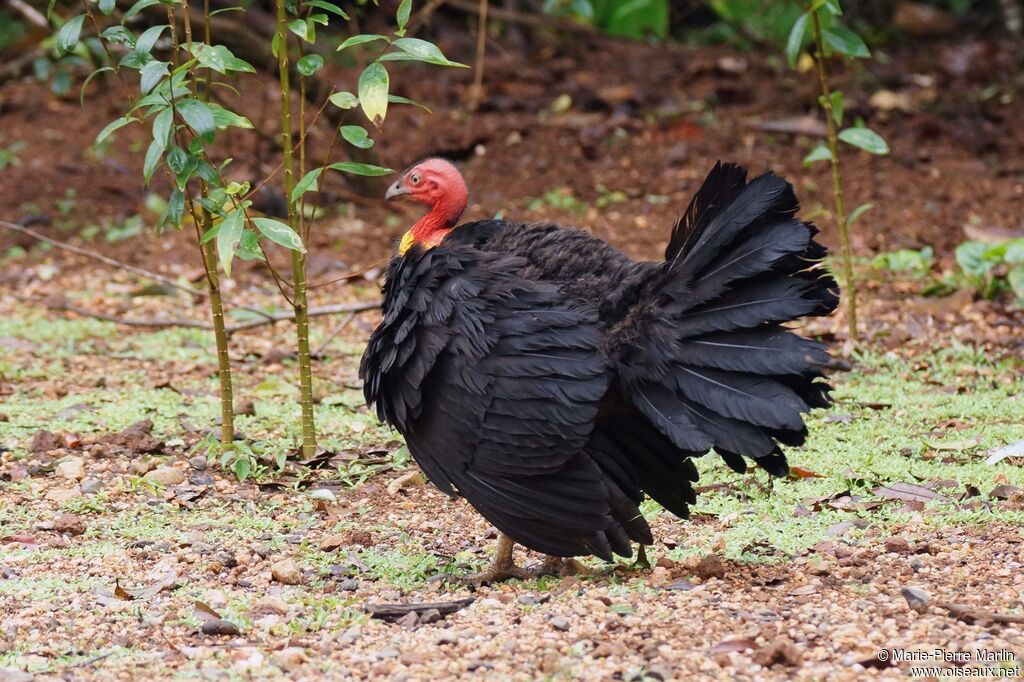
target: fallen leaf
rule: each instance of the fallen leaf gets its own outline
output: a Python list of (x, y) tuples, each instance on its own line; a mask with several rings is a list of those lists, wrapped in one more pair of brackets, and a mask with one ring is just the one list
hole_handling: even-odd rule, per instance
[(193, 602), (194, 608), (194, 616), (201, 621), (206, 622), (223, 619), (222, 617), (218, 612), (208, 605), (201, 601), (197, 600)]
[(791, 465), (789, 477), (793, 479), (820, 478), (825, 478), (825, 476), (816, 472)]
[(1013, 443), (989, 451), (989, 456), (984, 462), (989, 465), (994, 465), (1005, 459), (1012, 457), (1020, 457), (1024, 458), (1024, 440), (1020, 440)]
[(165, 573), (154, 582), (148, 586), (140, 588), (131, 589), (123, 588), (118, 584), (116, 584), (114, 594), (120, 598), (125, 599), (131, 599), (144, 600), (152, 598), (163, 591), (172, 589), (176, 584), (178, 576), (176, 571), (171, 570)]
[(887, 499), (896, 499), (910, 501), (927, 502), (933, 500), (938, 500), (947, 501), (946, 497), (923, 486), (915, 484), (903, 482), (896, 482), (871, 490), (874, 494)]
[(755, 640), (743, 638), (745, 639), (738, 639), (724, 640), (714, 645), (709, 651), (710, 654), (731, 653), (758, 649)]
[(390, 621), (398, 620), (410, 613), (421, 615), (431, 610), (435, 610), (443, 616), (454, 613), (467, 607), (476, 600), (472, 597), (453, 601), (425, 603), (393, 604), (382, 604), (368, 603), (362, 608), (373, 618)]

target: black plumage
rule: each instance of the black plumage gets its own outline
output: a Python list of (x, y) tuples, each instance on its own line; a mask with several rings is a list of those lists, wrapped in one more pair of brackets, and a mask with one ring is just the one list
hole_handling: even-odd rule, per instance
[(460, 225), (432, 249), (416, 245), (390, 263), (386, 280), (382, 322), (371, 337), (360, 368), (367, 399), (381, 418), (404, 434), (411, 452), (431, 481), (445, 492), (462, 496), (501, 531), (527, 547), (555, 556), (631, 554), (630, 541), (651, 544), (651, 531), (637, 509), (646, 494), (682, 518), (694, 502), (695, 458), (714, 448), (734, 470), (745, 470), (745, 456), (778, 477), (789, 470), (779, 444), (801, 445), (807, 435), (801, 414), (828, 403), (828, 385), (819, 379), (829, 354), (820, 343), (800, 337), (782, 325), (801, 317), (829, 314), (839, 303), (836, 282), (819, 266), (825, 250), (815, 240), (816, 228), (794, 217), (799, 207), (791, 185), (769, 172), (748, 183), (741, 167), (718, 164), (714, 168), (672, 232), (663, 262), (634, 262), (610, 245), (584, 232), (555, 225), (486, 220)]

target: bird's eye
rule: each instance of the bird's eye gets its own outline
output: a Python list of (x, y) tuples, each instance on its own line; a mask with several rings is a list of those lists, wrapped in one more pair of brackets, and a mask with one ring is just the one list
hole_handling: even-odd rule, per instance
[(415, 185), (419, 184), (421, 180), (421, 176), (419, 174), (415, 173), (413, 174), (412, 174), (410, 178), (410, 182), (414, 185)]

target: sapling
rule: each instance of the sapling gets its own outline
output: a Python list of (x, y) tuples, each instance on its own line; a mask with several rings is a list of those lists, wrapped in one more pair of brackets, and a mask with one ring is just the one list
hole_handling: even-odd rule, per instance
[(815, 0), (795, 22), (789, 35), (786, 48), (787, 57), (791, 68), (796, 65), (809, 30), (811, 43), (815, 54), (816, 72), (820, 90), (819, 102), (826, 114), (827, 144), (818, 145), (804, 159), (805, 166), (820, 161), (828, 160), (831, 166), (835, 219), (839, 229), (849, 335), (852, 341), (858, 341), (857, 302), (857, 283), (853, 265), (853, 256), (849, 233), (850, 226), (872, 205), (863, 204), (846, 214), (839, 150), (840, 141), (874, 154), (883, 155), (889, 153), (889, 146), (880, 135), (861, 124), (839, 130), (844, 118), (844, 96), (842, 91), (833, 89), (830, 84), (827, 61), (835, 53), (851, 59), (870, 58), (870, 51), (862, 39), (839, 21), (842, 11), (838, 0)]

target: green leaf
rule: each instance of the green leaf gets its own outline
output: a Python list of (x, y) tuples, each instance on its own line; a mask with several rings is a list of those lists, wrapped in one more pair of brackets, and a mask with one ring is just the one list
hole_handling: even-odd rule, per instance
[(851, 211), (847, 219), (847, 225), (850, 226), (854, 224), (862, 215), (874, 207), (874, 203), (865, 203), (858, 206)]
[(377, 34), (359, 34), (348, 38), (340, 44), (336, 51), (342, 51), (349, 48), (370, 42), (381, 40), (388, 42), (391, 40), (386, 36)]
[(358, 96), (361, 107), (367, 118), (378, 128), (383, 124), (386, 115), (388, 100), (389, 76), (385, 67), (381, 64), (375, 62), (370, 64), (365, 68), (360, 76), (358, 86)]
[(1024, 304), (1024, 268), (1017, 268), (1010, 270), (1007, 276), (1007, 280), (1014, 294), (1018, 301)]
[(845, 103), (844, 100), (844, 95), (842, 91), (837, 90), (832, 92), (830, 97), (832, 109), (833, 119), (837, 126), (842, 124)]
[(1024, 264), (1024, 238), (1016, 238), (1007, 242), (1004, 257), (1005, 262), (1009, 264)]
[(365, 128), (357, 125), (345, 125), (340, 127), (339, 132), (346, 141), (355, 146), (362, 149), (367, 149), (373, 146), (374, 140), (370, 138)]
[(164, 109), (155, 117), (152, 128), (153, 139), (161, 143), (166, 147), (171, 134), (173, 121), (173, 111), (169, 106)]
[(171, 193), (169, 197), (165, 214), (165, 219), (176, 227), (180, 226), (184, 214), (185, 204), (185, 199), (184, 194), (181, 189), (175, 188)]
[(128, 116), (124, 116), (111, 122), (104, 127), (97, 136), (94, 141), (94, 146), (98, 146), (103, 144), (109, 136), (117, 130), (130, 124), (136, 120)]
[(248, 477), (251, 471), (251, 463), (247, 458), (241, 457), (237, 457), (233, 464), (233, 470), (239, 482), (244, 482)]
[(99, 9), (103, 14), (108, 16), (112, 13), (115, 8), (115, 0), (98, 0), (97, 4)]
[(381, 56), (380, 61), (392, 61), (411, 60), (445, 66), (469, 68), (467, 65), (448, 60), (435, 45), (427, 41), (415, 38), (401, 38), (393, 41), (392, 46), (399, 48), (402, 52), (391, 52)]
[(846, 56), (854, 58), (870, 58), (870, 52), (867, 46), (861, 38), (856, 33), (842, 26), (834, 26), (823, 30), (823, 37), (826, 43), (832, 47), (835, 51)]
[(270, 218), (253, 218), (252, 221), (263, 236), (276, 243), (292, 250), (304, 253), (306, 250), (299, 235), (286, 223)]
[(305, 0), (304, 5), (315, 7), (335, 14), (346, 20), (350, 19), (349, 15), (345, 12), (337, 5), (325, 0)]
[(210, 101), (207, 106), (212, 112), (216, 128), (221, 129), (229, 127), (235, 127), (243, 129), (252, 129), (255, 127), (248, 118), (231, 111), (220, 105)]
[(312, 21), (300, 19), (296, 19), (289, 23), (289, 30), (296, 35), (305, 41), (311, 43), (315, 43), (315, 25)]
[(143, 66), (140, 72), (140, 87), (142, 94), (146, 94), (154, 88), (160, 81), (165, 76), (169, 75), (169, 63), (155, 60), (147, 63)]
[(152, 50), (163, 31), (169, 27), (166, 25), (158, 25), (149, 28), (139, 35), (134, 50), (135, 54), (148, 55)]
[(350, 109), (358, 105), (358, 100), (356, 96), (351, 93), (342, 91), (335, 93), (329, 98), (329, 102), (336, 107), (343, 109)]
[(212, 138), (216, 125), (213, 113), (209, 106), (205, 103), (190, 97), (177, 103), (177, 111), (184, 121), (194, 130), (197, 135), (208, 138)]
[(367, 164), (348, 162), (340, 162), (329, 165), (328, 168), (342, 172), (358, 175), (369, 176), (380, 176), (390, 174), (396, 172), (391, 169), (373, 165)]
[(304, 56), (297, 61), (296, 67), (300, 74), (304, 76), (311, 76), (324, 67), (324, 60), (322, 56), (318, 54), (310, 54)]
[(60, 29), (57, 36), (57, 44), (59, 52), (63, 54), (72, 51), (76, 46), (78, 42), (85, 17), (85, 15), (76, 15), (67, 21)]
[(319, 178), (323, 171), (323, 167), (312, 170), (306, 173), (300, 181), (296, 184), (291, 193), (290, 202), (294, 203), (298, 201), (305, 192), (310, 191), (317, 191)]
[(122, 23), (149, 7), (159, 4), (161, 4), (161, 0), (139, 0), (127, 11), (126, 11), (122, 17)]
[(117, 45), (123, 45), (133, 49), (136, 43), (135, 35), (123, 26), (116, 25), (106, 28), (99, 36), (110, 43)]
[(172, 146), (167, 155), (167, 166), (176, 174), (180, 174), (185, 170), (189, 160), (188, 154), (184, 150), (177, 146)]
[(984, 257), (990, 246), (980, 241), (972, 241), (962, 242), (957, 248), (955, 252), (957, 263), (966, 274), (976, 278), (984, 278), (997, 263)]
[(396, 95), (390, 94), (388, 96), (388, 102), (393, 103), (406, 104), (418, 107), (430, 113), (433, 113), (427, 106), (417, 101)]
[(873, 154), (880, 155), (885, 155), (890, 152), (890, 148), (884, 139), (872, 130), (862, 127), (853, 127), (839, 131), (838, 138), (846, 143)]
[(211, 69), (222, 74), (226, 74), (227, 64), (227, 48), (220, 46), (213, 46), (202, 43), (195, 43), (192, 49), (192, 53), (201, 65)]
[(412, 0), (401, 0), (396, 14), (396, 18), (398, 26), (397, 35), (404, 36), (405, 32), (405, 28), (409, 20), (411, 12)]
[(809, 13), (804, 12), (795, 22), (788, 36), (786, 47), (786, 54), (788, 63), (791, 68), (795, 68), (797, 60), (801, 51), (809, 20)]
[(266, 260), (260, 247), (258, 234), (249, 230), (244, 230), (241, 237), (239, 244), (236, 250), (236, 255), (243, 260), (250, 261), (255, 260), (264, 261)]
[(231, 276), (231, 266), (235, 253), (235, 248), (241, 237), (244, 224), (244, 212), (239, 209), (235, 209), (226, 216), (221, 224), (216, 239), (217, 248), (220, 262), (225, 274)]
[(803, 160), (803, 165), (807, 167), (818, 161), (832, 160), (832, 155), (830, 150), (825, 144), (818, 144)]
[(155, 139), (150, 143), (145, 156), (143, 171), (144, 183), (148, 184), (159, 163), (165, 149), (167, 143), (163, 140)]

